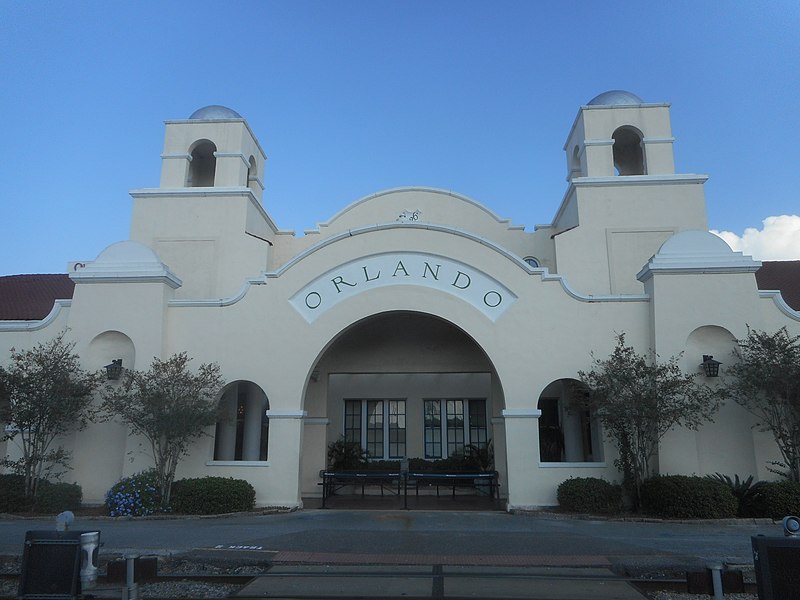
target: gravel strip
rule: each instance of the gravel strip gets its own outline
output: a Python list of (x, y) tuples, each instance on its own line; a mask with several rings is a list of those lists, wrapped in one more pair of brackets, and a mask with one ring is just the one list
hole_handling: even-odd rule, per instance
[[(710, 596), (684, 593), (662, 592), (653, 592), (647, 595), (652, 600), (698, 600), (702, 598), (707, 598)], [(758, 600), (758, 596), (744, 593), (736, 593), (734, 594), (725, 594), (724, 596), (725, 600)]]

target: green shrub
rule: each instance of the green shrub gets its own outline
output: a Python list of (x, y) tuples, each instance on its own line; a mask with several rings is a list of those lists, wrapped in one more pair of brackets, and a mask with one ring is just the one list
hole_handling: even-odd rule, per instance
[(4, 474), (0, 476), (0, 512), (8, 513), (17, 512), (22, 512), (30, 510), (32, 502), (24, 496), (24, 476), (15, 474)]
[(34, 512), (51, 513), (55, 514), (68, 510), (74, 511), (81, 506), (82, 496), (82, 491), (81, 486), (76, 483), (68, 483), (41, 481), (37, 493), (33, 507)]
[(185, 479), (174, 482), (171, 491), (171, 507), (174, 512), (185, 514), (218, 514), (251, 510), (255, 502), (255, 491), (251, 484), (245, 480), (219, 477), (205, 477), (201, 478)]
[(558, 485), (557, 496), (560, 507), (564, 510), (570, 512), (601, 514), (611, 514), (621, 512), (623, 508), (622, 491), (621, 486), (614, 484), (598, 478), (571, 478)]
[(16, 474), (5, 474), (0, 476), (0, 512), (24, 512), (57, 513), (67, 510), (74, 510), (80, 507), (82, 498), (82, 491), (80, 485), (41, 480), (38, 485), (36, 498), (27, 498), (24, 494), (24, 476)]
[(800, 483), (787, 480), (763, 482), (756, 491), (751, 507), (752, 512), (750, 516), (771, 518), (777, 520), (789, 515), (795, 515), (800, 514)]
[(156, 471), (151, 469), (120, 480), (107, 492), (105, 503), (110, 516), (142, 516), (152, 514), (160, 509), (161, 497), (157, 482)]
[(730, 476), (717, 473), (713, 475), (706, 475), (707, 478), (718, 481), (726, 485), (737, 499), (738, 505), (737, 516), (742, 517), (751, 517), (756, 516), (754, 505), (759, 489), (763, 486), (765, 482), (753, 482), (755, 476), (751, 475), (746, 479), (740, 480), (737, 474), (733, 480)]
[(332, 470), (344, 471), (349, 470), (356, 470), (362, 468), (367, 461), (365, 451), (358, 442), (347, 441), (344, 437), (340, 437), (338, 440), (329, 444), (327, 454), (328, 464), (328, 468)]
[(737, 516), (738, 502), (731, 490), (725, 483), (703, 477), (674, 475), (654, 477), (643, 482), (641, 493), (641, 506), (644, 513), (665, 518), (730, 518)]

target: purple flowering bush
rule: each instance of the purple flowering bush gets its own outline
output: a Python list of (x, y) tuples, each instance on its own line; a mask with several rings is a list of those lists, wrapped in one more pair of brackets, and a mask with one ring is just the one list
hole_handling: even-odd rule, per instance
[(152, 514), (159, 510), (161, 502), (161, 497), (156, 479), (156, 474), (154, 470), (148, 470), (123, 479), (110, 488), (106, 494), (105, 503), (110, 516), (144, 516)]

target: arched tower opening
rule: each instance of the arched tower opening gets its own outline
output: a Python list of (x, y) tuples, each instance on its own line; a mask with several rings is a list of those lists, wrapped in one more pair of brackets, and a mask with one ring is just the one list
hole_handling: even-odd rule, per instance
[(186, 184), (186, 187), (214, 187), (216, 169), (216, 158), (215, 154), (217, 150), (216, 145), (212, 142), (208, 140), (201, 140), (196, 142), (190, 153), (191, 157)]
[(255, 192), (256, 190), (256, 184), (258, 177), (257, 165), (255, 157), (251, 155), (249, 158), (248, 164), (246, 186)]
[(642, 140), (643, 136), (639, 130), (631, 126), (624, 126), (615, 130), (612, 136), (614, 141), (613, 148), (613, 159), (616, 172), (619, 176), (641, 175), (645, 174), (645, 160)]

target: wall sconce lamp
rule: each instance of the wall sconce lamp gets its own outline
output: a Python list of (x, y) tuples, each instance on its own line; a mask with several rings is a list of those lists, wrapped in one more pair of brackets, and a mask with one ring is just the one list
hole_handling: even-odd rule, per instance
[(114, 359), (111, 363), (105, 366), (106, 371), (108, 380), (119, 380), (123, 369), (122, 364), (122, 359)]
[(718, 377), (719, 373), (719, 368), (722, 363), (718, 361), (714, 360), (712, 355), (703, 355), (703, 361), (700, 366), (701, 366), (703, 370), (706, 377)]

